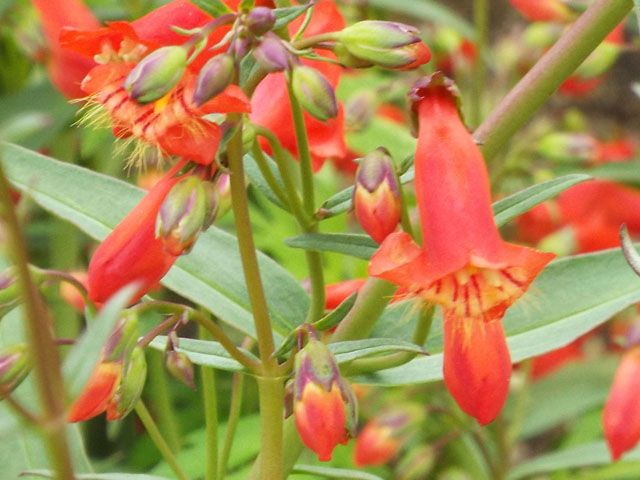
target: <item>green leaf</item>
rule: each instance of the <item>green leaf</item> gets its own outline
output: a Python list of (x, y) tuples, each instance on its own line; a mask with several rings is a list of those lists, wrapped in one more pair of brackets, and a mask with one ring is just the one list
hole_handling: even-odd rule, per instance
[(95, 319), (88, 325), (86, 330), (71, 350), (63, 365), (63, 374), (68, 393), (71, 398), (75, 398), (82, 392), (98, 362), (103, 348), (122, 312), (129, 302), (137, 288), (135, 284), (126, 286), (114, 295), (105, 305)]
[[(590, 254), (564, 258), (551, 263), (532, 284), (524, 296), (507, 311), (503, 322), (513, 363), (560, 348), (604, 322), (616, 313), (640, 300), (640, 280), (627, 265), (619, 248)], [(402, 385), (428, 382), (442, 379), (442, 353), (419, 357), (402, 366), (389, 369), (357, 379), (362, 382), (385, 385)], [(411, 314), (411, 301), (389, 306), (376, 327), (375, 335), (382, 331), (389, 337), (393, 331), (401, 338), (410, 338), (415, 318)], [(442, 351), (442, 325), (436, 318), (426, 347), (429, 352)]]
[(458, 31), (462, 35), (470, 39), (475, 39), (475, 30), (471, 24), (452, 10), (439, 3), (428, 0), (369, 0), (368, 5), (388, 10), (421, 20), (425, 20), (436, 25), (447, 25)]
[(313, 323), (314, 328), (320, 331), (325, 331), (337, 325), (349, 312), (353, 307), (357, 298), (358, 292), (354, 292), (344, 300), (333, 310), (319, 320)]
[[(124, 182), (80, 167), (55, 160), (12, 144), (0, 143), (0, 151), (7, 176), (16, 188), (31, 195), (40, 206), (71, 222), (96, 239), (102, 240), (135, 205), (145, 195), (142, 190)], [(192, 252), (180, 258), (162, 281), (165, 286), (185, 297), (205, 307), (222, 320), (249, 335), (255, 335), (251, 309), (242, 272), (242, 267), (235, 237), (215, 227), (211, 227), (208, 231), (201, 235)], [(309, 304), (308, 294), (298, 282), (288, 272), (267, 256), (258, 251), (258, 258), (274, 330), (284, 336), (305, 319)]]
[(382, 477), (366, 472), (346, 469), (307, 465), (296, 465), (292, 468), (294, 473), (303, 474), (316, 475), (316, 478), (332, 478), (344, 480), (383, 480)]
[[(506, 478), (509, 480), (515, 480), (541, 474), (567, 469), (611, 464), (611, 458), (604, 441), (590, 443), (544, 455), (538, 457), (523, 463), (513, 468)], [(626, 454), (621, 461), (623, 462), (640, 460), (640, 448), (636, 448)]]
[(586, 168), (582, 166), (577, 168), (573, 167), (557, 167), (553, 169), (556, 174), (582, 173), (587, 174), (595, 178), (599, 178), (612, 180), (628, 184), (640, 184), (640, 161), (634, 161), (616, 162), (610, 162)]
[[(562, 422), (574, 419), (596, 408), (601, 407), (607, 397), (616, 368), (620, 360), (618, 356), (611, 356), (586, 362), (581, 362), (569, 365), (533, 383), (530, 388), (528, 404), (529, 408), (524, 415), (519, 437), (526, 439), (539, 434), (557, 425)], [(554, 399), (551, 404), (548, 399)]]
[[(273, 191), (265, 179), (254, 157), (250, 154), (246, 154), (243, 159), (244, 161), (245, 173), (251, 183), (273, 203), (279, 207), (285, 209), (285, 208)], [(265, 158), (270, 169), (281, 188), (284, 189), (284, 183), (282, 179), (275, 163), (267, 154), (264, 154)]]
[[(244, 367), (230, 356), (228, 352), (218, 342), (203, 340), (184, 338), (180, 338), (179, 346), (176, 350), (185, 353), (194, 364), (211, 367), (223, 370), (235, 372), (245, 371)], [(164, 351), (167, 343), (167, 336), (157, 336), (150, 344), (151, 347), (160, 351)], [(247, 351), (240, 349), (248, 356), (258, 360), (254, 355)]]
[[(76, 474), (75, 477), (78, 480), (170, 480), (169, 478), (152, 475), (129, 473), (99, 473), (94, 474)], [(55, 478), (55, 474), (48, 470), (30, 470), (22, 474), (21, 478), (37, 477), (42, 478)]]
[(336, 252), (367, 260), (375, 253), (379, 245), (367, 235), (361, 234), (321, 233), (309, 233), (287, 238), (284, 241), (287, 246), (294, 248), (302, 248), (308, 250)]
[(545, 181), (522, 190), (503, 199), (496, 201), (493, 205), (495, 219), (497, 226), (502, 226), (510, 220), (527, 211), (546, 200), (558, 194), (574, 185), (591, 179), (591, 176), (583, 174), (571, 174)]
[(190, 0), (190, 2), (197, 6), (205, 12), (213, 17), (218, 17), (222, 15), (230, 13), (234, 13), (225, 3), (220, 0)]
[(369, 339), (330, 343), (327, 345), (334, 354), (338, 363), (341, 364), (374, 355), (379, 355), (396, 352), (414, 352), (418, 354), (427, 354), (422, 347), (412, 343), (392, 338), (371, 338)]
[(310, 4), (304, 5), (287, 7), (279, 8), (274, 9), (273, 12), (276, 17), (276, 21), (273, 28), (276, 29), (284, 26), (288, 24), (297, 18), (304, 13), (310, 6)]
[(397, 160), (403, 159), (415, 152), (417, 140), (411, 135), (407, 127), (391, 120), (377, 116), (371, 118), (371, 123), (361, 131), (349, 133), (346, 138), (349, 148), (356, 152), (365, 153), (371, 151), (380, 146), (384, 146), (390, 153), (393, 158)]

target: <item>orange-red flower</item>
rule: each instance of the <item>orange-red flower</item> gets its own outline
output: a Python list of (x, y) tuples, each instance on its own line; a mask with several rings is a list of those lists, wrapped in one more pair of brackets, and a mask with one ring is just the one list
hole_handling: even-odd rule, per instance
[(615, 375), (611, 389), (603, 411), (602, 421), (607, 444), (613, 460), (618, 460), (622, 454), (635, 446), (640, 438), (640, 389), (640, 383), (637, 379), (640, 375), (640, 347), (635, 347), (625, 353)]
[(554, 255), (504, 242), (500, 237), (493, 218), (488, 178), (482, 155), (459, 117), (453, 85), (439, 73), (416, 82), (411, 94), (419, 121), (418, 144), (415, 159), (415, 187), (425, 245), (419, 247), (408, 234), (402, 232), (389, 235), (371, 259), (369, 274), (398, 284), (412, 294), (442, 306), (444, 321), (444, 380), (449, 390), (461, 408), (485, 425), (497, 416), (506, 400), (512, 364), (500, 320), (508, 307), (518, 299)]
[(58, 40), (63, 27), (70, 27), (89, 30), (99, 28), (99, 24), (89, 9), (79, 0), (33, 0), (32, 2), (39, 16), (48, 45), (50, 56), (48, 60), (48, 68), (51, 81), (57, 89), (69, 98), (76, 98), (84, 96), (80, 86), (82, 80), (95, 65), (95, 61), (80, 54), (65, 49), (61, 47)]
[(151, 289), (169, 270), (177, 258), (164, 249), (162, 239), (156, 238), (155, 231), (156, 218), (162, 202), (170, 190), (180, 177), (173, 177), (178, 168), (185, 163), (181, 162), (150, 190), (147, 194), (102, 242), (91, 259), (88, 270), (88, 296), (93, 302), (103, 303), (124, 286), (132, 282), (139, 282), (140, 286), (130, 302), (134, 302)]
[[(271, 73), (258, 85), (252, 98), (252, 112), (250, 116), (251, 121), (267, 128), (274, 132), (286, 150), (297, 156), (297, 146), (286, 82), (284, 73)], [(337, 117), (324, 122), (315, 119), (305, 111), (304, 116), (314, 170), (319, 170), (327, 158), (343, 159), (348, 155), (344, 137), (344, 112), (340, 104)], [(334, 2), (327, 0), (321, 0), (315, 4), (313, 16), (303, 36), (305, 37), (342, 29), (345, 25), (344, 19)], [(337, 87), (342, 67), (321, 61), (302, 60), (304, 64), (317, 69), (327, 78), (333, 88)], [(289, 25), (289, 32), (295, 33), (302, 23), (302, 17)], [(336, 59), (332, 53), (319, 50), (318, 55)], [(267, 143), (262, 139), (262, 148), (270, 151)]]
[(510, 0), (511, 5), (515, 8), (526, 18), (531, 21), (553, 21), (564, 22), (569, 21), (575, 18), (575, 14), (560, 0)]
[[(230, 86), (223, 92), (197, 108), (192, 99), (198, 69), (217, 51), (206, 49), (190, 64), (178, 84), (165, 96), (149, 104), (141, 104), (131, 99), (129, 93), (123, 86), (125, 79), (138, 61), (150, 52), (162, 46), (183, 44), (186, 38), (169, 28), (173, 26), (189, 29), (205, 25), (212, 19), (186, 0), (177, 0), (166, 5), (133, 22), (112, 22), (106, 27), (88, 31), (65, 29), (61, 35), (61, 45), (78, 53), (97, 59), (101, 64), (92, 69), (82, 83), (82, 89), (92, 102), (102, 106), (109, 115), (114, 134), (120, 138), (133, 136), (169, 155), (181, 156), (206, 165), (213, 161), (221, 136), (220, 126), (201, 117), (209, 113), (250, 112), (250, 101), (237, 86)], [(209, 45), (220, 39), (229, 27), (221, 27), (208, 38)]]
[(75, 422), (87, 420), (106, 411), (119, 384), (122, 376), (122, 370), (123, 366), (121, 362), (110, 362), (102, 361), (95, 369), (91, 376), (87, 385), (82, 392), (79, 397), (75, 399), (69, 410), (67, 417), (67, 422)]

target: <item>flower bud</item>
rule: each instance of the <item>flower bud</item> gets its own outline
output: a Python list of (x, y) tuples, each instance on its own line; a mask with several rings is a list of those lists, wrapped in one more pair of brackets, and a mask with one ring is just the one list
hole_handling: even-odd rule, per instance
[(275, 23), (276, 19), (272, 9), (258, 6), (252, 9), (247, 15), (244, 22), (245, 25), (252, 34), (256, 36), (260, 36), (272, 29)]
[(28, 345), (24, 343), (20, 343), (5, 347), (0, 350), (0, 401), (14, 390), (27, 376), (31, 368), (31, 356), (28, 349)]
[(297, 355), (295, 361), (294, 396), (294, 412), (296, 427), (304, 444), (318, 455), (319, 461), (330, 461), (333, 450), (338, 443), (346, 444), (350, 436), (354, 436), (357, 418), (357, 401), (349, 385), (340, 375), (335, 358), (326, 345), (320, 341), (310, 338), (307, 344)]
[(373, 63), (362, 59), (352, 55), (342, 43), (336, 43), (334, 46), (333, 52), (336, 56), (339, 62), (344, 66), (350, 68), (365, 68), (370, 67), (374, 65)]
[(4, 315), (16, 306), (17, 306), (20, 296), (20, 288), (17, 282), (12, 268), (9, 268), (0, 273), (0, 315)]
[(345, 105), (345, 128), (349, 131), (354, 132), (358, 132), (365, 129), (370, 123), (378, 104), (375, 92), (371, 90), (367, 90), (353, 96)]
[(123, 367), (122, 362), (107, 362), (101, 361), (94, 370), (87, 384), (81, 394), (75, 399), (70, 408), (67, 417), (67, 421), (71, 423), (90, 419), (104, 412), (109, 404), (120, 382)]
[(215, 185), (217, 190), (218, 206), (217, 216), (221, 217), (227, 213), (231, 208), (231, 199), (230, 182), (230, 178), (228, 174), (222, 174), (217, 180)]
[(247, 36), (245, 31), (245, 35), (240, 35), (233, 41), (231, 50), (235, 58), (239, 60), (243, 58), (251, 48), (254, 42), (254, 39)]
[(350, 54), (358, 58), (386, 68), (406, 68), (418, 61), (425, 64), (430, 58), (430, 52), (421, 41), (416, 28), (401, 23), (381, 21), (362, 21), (343, 29), (338, 35), (339, 40)]
[(126, 372), (122, 380), (118, 385), (107, 407), (107, 421), (116, 420), (124, 417), (132, 411), (141, 396), (145, 384), (147, 369), (146, 361), (143, 348), (135, 347), (129, 357)]
[(618, 44), (605, 41), (598, 46), (584, 61), (574, 72), (575, 75), (585, 79), (594, 78), (607, 72), (614, 64), (620, 56), (622, 49), (620, 45)]
[(187, 50), (179, 46), (166, 46), (155, 50), (140, 61), (129, 74), (125, 80), (124, 88), (130, 92), (130, 98), (142, 103), (150, 102), (161, 98), (173, 88), (181, 77), (186, 67), (187, 57)]
[(103, 357), (105, 361), (126, 361), (137, 342), (139, 334), (137, 315), (130, 311), (123, 312), (123, 318), (118, 321), (114, 329), (106, 343), (103, 349)]
[(230, 85), (233, 80), (235, 72), (235, 64), (232, 56), (228, 54), (221, 54), (213, 57), (203, 66), (198, 75), (195, 89), (193, 93), (193, 102), (199, 107), (211, 99), (224, 91), (226, 87)]
[(203, 182), (202, 184), (205, 194), (206, 205), (205, 214), (205, 218), (203, 222), (202, 230), (205, 231), (212, 225), (217, 217), (219, 208), (219, 195), (218, 190), (215, 184), (211, 182)]
[(253, 55), (256, 60), (264, 70), (271, 72), (287, 70), (290, 66), (292, 58), (291, 54), (279, 37), (273, 33), (267, 33), (262, 39), (257, 47), (253, 51)]
[(327, 78), (314, 68), (302, 65), (298, 65), (293, 69), (291, 82), (294, 93), (297, 99), (305, 110), (314, 117), (322, 121), (336, 117), (338, 113), (338, 105), (333, 88)]
[(394, 479), (401, 480), (421, 480), (429, 477), (435, 461), (435, 454), (433, 448), (427, 445), (422, 445), (413, 449), (399, 461), (394, 473)]
[(160, 207), (156, 223), (156, 236), (161, 238), (166, 251), (173, 255), (179, 255), (190, 250), (202, 228), (206, 217), (207, 203), (205, 191), (199, 178), (192, 175), (184, 178), (177, 182), (168, 194)]
[[(60, 283), (59, 292), (61, 298), (78, 312), (83, 313), (85, 309), (85, 302), (84, 298), (76, 286), (68, 282), (65, 281)], [(86, 287), (88, 283), (88, 273), (85, 271), (73, 271), (68, 273)]]
[(171, 350), (166, 353), (166, 367), (169, 373), (177, 380), (186, 385), (193, 390), (196, 390), (194, 379), (194, 368), (192, 363), (186, 353), (174, 350)]
[(356, 183), (353, 196), (353, 203), (357, 219), (362, 227), (376, 242), (381, 243), (391, 233), (396, 229), (401, 217), (401, 200), (398, 181), (392, 160), (385, 148), (379, 148), (365, 156), (360, 163), (356, 176)]
[(640, 395), (640, 383), (638, 379), (640, 372), (640, 347), (635, 347), (625, 353), (617, 369), (609, 395), (605, 404), (602, 416), (603, 427), (608, 448), (614, 461), (618, 460), (622, 454), (635, 446), (640, 438), (640, 403), (637, 399)]
[(415, 423), (422, 413), (410, 405), (403, 405), (402, 408), (396, 408), (390, 409), (371, 419), (365, 426), (357, 437), (353, 455), (354, 464), (358, 467), (382, 465), (390, 461), (399, 451), (407, 439), (409, 427)]
[(537, 151), (550, 160), (558, 162), (591, 162), (596, 159), (598, 146), (598, 141), (593, 137), (589, 135), (581, 133), (557, 132), (547, 134), (540, 139), (537, 146)]

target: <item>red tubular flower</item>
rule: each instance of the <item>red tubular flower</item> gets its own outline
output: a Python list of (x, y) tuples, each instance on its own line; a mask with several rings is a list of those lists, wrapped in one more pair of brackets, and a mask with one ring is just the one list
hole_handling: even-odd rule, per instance
[(105, 412), (117, 388), (122, 376), (122, 362), (101, 362), (93, 372), (87, 385), (79, 397), (75, 399), (69, 410), (67, 417), (67, 422), (75, 422), (87, 420)]
[(576, 15), (562, 2), (558, 0), (510, 0), (511, 5), (519, 11), (524, 17), (530, 21), (549, 21), (564, 22), (571, 21)]
[(635, 446), (640, 438), (640, 403), (638, 399), (640, 395), (640, 383), (638, 379), (640, 372), (640, 347), (635, 347), (625, 353), (616, 372), (611, 389), (603, 411), (602, 422), (607, 444), (613, 460), (618, 460), (622, 454)]
[[(123, 86), (124, 80), (141, 58), (159, 47), (184, 43), (185, 37), (174, 32), (170, 27), (175, 26), (188, 29), (202, 26), (212, 19), (186, 0), (178, 0), (157, 9), (134, 22), (111, 22), (108, 27), (90, 31), (67, 29), (61, 33), (61, 44), (78, 53), (91, 57), (97, 57), (104, 63), (92, 69), (82, 83), (82, 89), (92, 102), (102, 106), (109, 115), (115, 136), (122, 138), (133, 136), (169, 155), (181, 156), (202, 164), (207, 164), (213, 161), (221, 136), (220, 127), (215, 123), (203, 119), (202, 116), (210, 113), (249, 112), (251, 108), (248, 99), (238, 86), (230, 86), (223, 92), (199, 107), (192, 100), (198, 70), (216, 51), (206, 49), (189, 66), (179, 82), (166, 96), (147, 104), (141, 104), (131, 99), (129, 93)], [(209, 43), (220, 40), (229, 27), (220, 27), (209, 39)]]
[(366, 281), (366, 278), (361, 278), (359, 279), (354, 279), (326, 285), (325, 288), (325, 309), (330, 310), (334, 309), (353, 293), (360, 290)]
[(402, 444), (401, 440), (393, 437), (393, 427), (386, 425), (380, 425), (375, 418), (368, 422), (359, 434), (356, 440), (353, 457), (353, 460), (356, 467), (379, 465), (383, 465), (392, 459), (398, 451)]
[(155, 237), (155, 224), (159, 209), (165, 197), (173, 186), (181, 178), (172, 176), (185, 162), (181, 162), (150, 190), (147, 194), (104, 240), (95, 252), (90, 262), (88, 270), (88, 292), (90, 300), (100, 303), (104, 302), (120, 289), (131, 282), (140, 282), (140, 287), (130, 302), (134, 302), (151, 289), (170, 269), (177, 257), (165, 251), (162, 240)]
[[(286, 150), (297, 156), (297, 145), (290, 106), (284, 73), (271, 73), (258, 85), (252, 98), (252, 112), (250, 116), (251, 121), (267, 128), (274, 132)], [(314, 171), (319, 170), (327, 158), (343, 159), (348, 155), (344, 137), (344, 112), (340, 104), (337, 117), (326, 122), (319, 121), (307, 113), (304, 113), (305, 124), (308, 135)], [(315, 4), (313, 17), (303, 36), (306, 37), (342, 29), (345, 25), (344, 19), (334, 2), (327, 0), (321, 0)], [(326, 62), (303, 60), (304, 64), (317, 69), (327, 78), (334, 90), (337, 86), (342, 68)], [(302, 17), (289, 25), (289, 31), (294, 34), (302, 23)], [(332, 53), (320, 50), (317, 54), (330, 58), (335, 58)], [(261, 145), (266, 151), (270, 151), (267, 143), (262, 138)]]
[(507, 308), (519, 298), (554, 255), (504, 242), (500, 237), (493, 218), (488, 178), (482, 154), (459, 118), (453, 85), (439, 73), (417, 82), (410, 94), (419, 119), (418, 145), (415, 157), (415, 187), (423, 234), (424, 244), (421, 248), (404, 232), (390, 234), (371, 259), (369, 274), (396, 283), (414, 295), (442, 306), (444, 321), (444, 380), (451, 393), (462, 409), (483, 424), (487, 424), (497, 416), (506, 400), (511, 369), (510, 357), (500, 320)]
[(58, 40), (63, 27), (70, 27), (89, 30), (99, 28), (99, 23), (88, 8), (80, 0), (31, 0), (40, 18), (50, 53), (48, 65), (49, 74), (52, 82), (56, 88), (69, 98), (76, 98), (84, 96), (80, 86), (82, 80), (95, 64), (94, 60), (77, 53), (61, 48)]

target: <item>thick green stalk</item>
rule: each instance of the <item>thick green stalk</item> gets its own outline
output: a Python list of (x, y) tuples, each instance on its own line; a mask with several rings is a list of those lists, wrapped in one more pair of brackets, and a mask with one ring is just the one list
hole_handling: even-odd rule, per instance
[(257, 377), (259, 392), (261, 433), (260, 480), (283, 480), (283, 427), (284, 405), (284, 378), (272, 377)]
[(15, 265), (21, 292), (23, 296), (23, 309), (27, 335), (30, 347), (37, 354), (33, 354), (37, 390), (43, 413), (43, 424), (47, 426), (42, 430), (49, 459), (57, 480), (74, 480), (74, 474), (66, 431), (65, 402), (65, 392), (58, 354), (52, 335), (52, 322), (38, 290), (32, 279), (29, 269), (25, 240), (22, 234), (13, 205), (7, 180), (0, 163), (0, 202), (2, 206), (8, 246), (11, 257)]
[(154, 421), (144, 403), (141, 400), (136, 403), (135, 409), (136, 413), (144, 426), (147, 432), (169, 466), (176, 475), (179, 480), (189, 480), (189, 478), (181, 469), (171, 449), (163, 437)]
[[(288, 78), (287, 86), (296, 136), (301, 177), (303, 202), (304, 211), (309, 218), (315, 214), (315, 202), (314, 181), (309, 143), (302, 109), (293, 91), (291, 84)], [(324, 277), (322, 263), (322, 255), (316, 251), (306, 250), (305, 255), (308, 263), (311, 297), (311, 304), (307, 316), (306, 322), (311, 323), (322, 317), (324, 313), (325, 299)], [(317, 223), (307, 226), (301, 225), (306, 233), (317, 233)]]
[[(227, 156), (229, 161), (230, 177), (230, 185), (235, 226), (244, 275), (255, 324), (258, 342), (259, 354), (264, 371), (275, 372), (277, 365), (275, 359), (271, 358), (274, 348), (274, 339), (261, 277), (251, 228), (243, 165), (242, 138), (242, 128), (238, 130), (229, 141), (227, 147)], [(229, 119), (233, 122), (241, 122), (242, 118), (241, 114), (230, 114)]]
[(476, 33), (475, 40), (478, 55), (477, 56), (478, 60), (475, 66), (473, 77), (473, 94), (471, 99), (470, 112), (470, 122), (473, 127), (477, 126), (480, 122), (482, 118), (482, 106), (484, 95), (486, 72), (486, 67), (484, 61), (487, 43), (488, 31), (489, 5), (488, 0), (474, 0), (473, 9), (474, 24)]
[[(206, 445), (206, 463), (205, 480), (218, 480), (218, 410), (215, 380), (215, 372), (213, 368), (201, 366), (202, 387), (205, 415)], [(207, 340), (211, 338), (202, 326), (200, 328), (200, 338)]]
[(504, 98), (474, 133), (474, 138), (481, 147), (485, 160), (490, 161), (513, 135), (521, 128), (552, 94), (574, 71), (601, 42), (611, 30), (623, 20), (633, 7), (633, 0), (595, 0), (590, 6), (556, 43), (532, 68)]
[(172, 406), (171, 398), (169, 394), (162, 353), (151, 349), (147, 349), (148, 373), (148, 380), (145, 386), (146, 392), (146, 398), (152, 402), (152, 407), (157, 417), (160, 429), (164, 437), (172, 450), (176, 451), (180, 450), (181, 442), (179, 428)]

